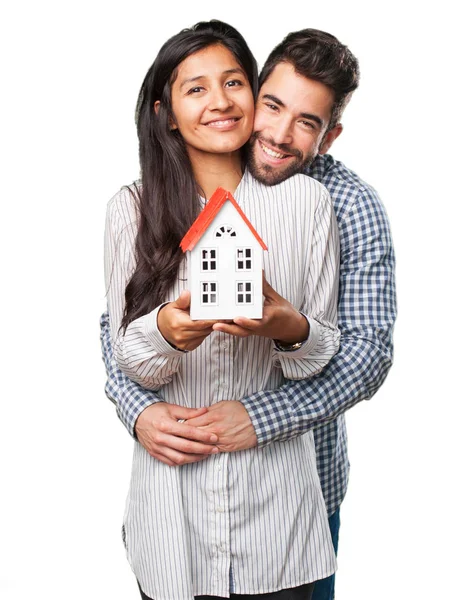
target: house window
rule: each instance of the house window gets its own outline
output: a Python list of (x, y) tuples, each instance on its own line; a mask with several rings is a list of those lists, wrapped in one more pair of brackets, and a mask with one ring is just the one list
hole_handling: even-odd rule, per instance
[(248, 271), (252, 269), (252, 248), (237, 248), (236, 253), (236, 271)]
[(252, 297), (252, 282), (241, 281), (236, 283), (236, 300), (237, 304), (253, 304)]
[(201, 271), (216, 271), (217, 257), (217, 249), (201, 249)]
[(216, 305), (218, 302), (217, 282), (201, 282), (201, 305)]
[(215, 237), (236, 237), (236, 233), (232, 226), (230, 225), (225, 225), (227, 224), (220, 226), (215, 230)]

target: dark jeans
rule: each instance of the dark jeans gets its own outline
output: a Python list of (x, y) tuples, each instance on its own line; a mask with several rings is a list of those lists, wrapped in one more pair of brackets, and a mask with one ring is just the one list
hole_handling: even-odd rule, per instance
[[(335, 575), (332, 575), (324, 579), (317, 581), (315, 585), (312, 600), (334, 600), (335, 596)], [(338, 508), (329, 518), (329, 526), (333, 543), (334, 549), (337, 555), (338, 542), (340, 523), (340, 513)]]
[[(254, 595), (230, 594), (230, 600), (311, 600), (311, 597), (314, 584), (312, 583), (295, 588), (283, 590), (276, 592)], [(228, 600), (215, 596), (196, 596), (194, 600)], [(154, 600), (147, 596), (140, 589), (142, 600)]]

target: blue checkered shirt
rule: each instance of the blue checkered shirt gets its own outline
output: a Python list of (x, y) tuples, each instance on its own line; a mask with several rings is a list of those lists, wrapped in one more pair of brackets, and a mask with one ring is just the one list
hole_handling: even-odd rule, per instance
[[(392, 364), (393, 352), (392, 334), (396, 313), (396, 301), (394, 271), (395, 263), (390, 230), (385, 210), (376, 192), (349, 169), (328, 155), (318, 156), (305, 172), (327, 187), (332, 198), (340, 232), (341, 254), (339, 304), (338, 320), (341, 331), (341, 349), (320, 375), (306, 380), (288, 382), (277, 390), (261, 391), (241, 399), (248, 412), (256, 432), (259, 446), (265, 446), (274, 441), (287, 440), (314, 428), (318, 472), (329, 516), (339, 507), (346, 493), (349, 471), (346, 430), (344, 412), (361, 400), (370, 399), (382, 384)], [(117, 414), (133, 437), (136, 420), (141, 412), (150, 405), (162, 400), (158, 394), (144, 389), (126, 377), (117, 366), (112, 351), (108, 316), (106, 312), (101, 318), (101, 344), (108, 377), (105, 388), (106, 394), (116, 405)]]

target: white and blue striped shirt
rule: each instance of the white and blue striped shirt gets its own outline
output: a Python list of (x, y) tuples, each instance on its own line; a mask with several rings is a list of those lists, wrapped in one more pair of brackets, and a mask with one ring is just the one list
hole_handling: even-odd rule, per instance
[[(341, 257), (338, 321), (341, 332), (340, 350), (320, 375), (306, 380), (287, 382), (277, 390), (263, 391), (241, 399), (248, 412), (258, 437), (258, 445), (263, 446), (273, 441), (289, 439), (319, 425), (314, 431), (318, 472), (329, 516), (339, 507), (346, 493), (349, 471), (347, 440), (344, 412), (360, 401), (371, 398), (383, 383), (393, 361), (393, 328), (396, 316), (395, 261), (389, 223), (381, 201), (375, 190), (344, 165), (329, 155), (318, 156), (305, 172), (326, 186), (332, 198), (340, 233)], [(107, 373), (106, 394), (115, 403), (118, 416), (133, 437), (136, 419), (144, 409), (162, 399), (159, 395), (143, 388), (125, 376), (118, 367), (112, 352), (108, 313), (101, 316), (101, 342)]]
[[(325, 503), (320, 488), (312, 432), (290, 440), (231, 454), (218, 454), (198, 463), (172, 468), (152, 458), (138, 442), (135, 447), (132, 475), (124, 522), (124, 535), (128, 558), (144, 592), (157, 600), (191, 600), (196, 595), (256, 594), (294, 587), (323, 578), (335, 572), (335, 557), (328, 529)], [(125, 335), (117, 336), (124, 307), (124, 288), (134, 269), (134, 241), (137, 228), (135, 203), (127, 189), (121, 190), (108, 204), (105, 252), (106, 280), (112, 332), (117, 356), (124, 371), (143, 385), (161, 388), (161, 396), (168, 402), (196, 408), (222, 400), (240, 398), (262, 390), (278, 388), (284, 381), (284, 372), (303, 378), (319, 373), (338, 349), (337, 308), (339, 245), (336, 224), (328, 191), (310, 178), (298, 175), (274, 187), (263, 186), (246, 173), (233, 196), (269, 247), (264, 257), (264, 271), (272, 287), (309, 317), (311, 334), (300, 350), (290, 353), (278, 352), (271, 340), (259, 337), (237, 338), (218, 332), (212, 333), (193, 353), (177, 352), (165, 342), (155, 326), (157, 309), (130, 324)], [(169, 299), (175, 299), (186, 285), (187, 263), (185, 259)]]

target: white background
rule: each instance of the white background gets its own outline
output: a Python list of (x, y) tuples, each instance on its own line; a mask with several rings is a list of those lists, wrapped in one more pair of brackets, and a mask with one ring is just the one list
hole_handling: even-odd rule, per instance
[(261, 66), (269, 51), (290, 31), (310, 26), (332, 32), (351, 48), (361, 62), (362, 83), (344, 117), (345, 130), (332, 152), (376, 187), (386, 206), (392, 226), (398, 261), (399, 314), (395, 336), (395, 364), (384, 386), (373, 400), (353, 408), (348, 417), (352, 469), (350, 488), (342, 509), (337, 600), (467, 599), (476, 597), (474, 579), (475, 497), (472, 491), (474, 474), (474, 264), (474, 53), (469, 14), (460, 2), (289, 2), (89, 2), (44, 2), (18, 2), (2, 9), (0, 142), (1, 146), (1, 361), (0, 598), (5, 599), (132, 600), (139, 596), (122, 547), (120, 528), (130, 469), (132, 442), (103, 393), (104, 375), (98, 340), (98, 318), (105, 305), (102, 272), (102, 240), (106, 201), (121, 187), (139, 175), (133, 110), (139, 86), (162, 43), (179, 29), (213, 17), (228, 21), (244, 33)]

